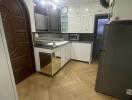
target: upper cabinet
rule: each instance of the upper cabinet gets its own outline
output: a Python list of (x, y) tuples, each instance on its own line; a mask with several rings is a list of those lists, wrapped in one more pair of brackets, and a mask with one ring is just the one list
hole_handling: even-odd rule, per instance
[(61, 32), (63, 33), (67, 33), (68, 31), (68, 7), (63, 7), (61, 10)]
[[(64, 20), (61, 20), (62, 24), (61, 23), (62, 29), (63, 30), (60, 32), (65, 33), (94, 33), (94, 29), (95, 17), (96, 14), (108, 14), (109, 12), (109, 10), (104, 8), (100, 5), (100, 2), (94, 2), (94, 3), (92, 2), (91, 4), (91, 2), (87, 4), (73, 4), (68, 6), (67, 14), (68, 12), (67, 17), (68, 21), (64, 24)], [(65, 31), (63, 31), (64, 30), (65, 28)]]
[(76, 15), (77, 16), (68, 16), (68, 33), (81, 33), (81, 17)]
[(90, 13), (86, 15), (83, 15), (81, 18), (81, 32), (84, 33), (94, 33), (94, 24), (95, 20), (94, 22), (95, 19), (94, 14)]
[(95, 18), (93, 13), (89, 12), (89, 9), (87, 7), (81, 6), (83, 7), (73, 6), (69, 6), (68, 11), (68, 33), (94, 33), (94, 20)]
[(35, 5), (34, 7), (35, 9), (35, 14), (36, 28), (37, 31), (41, 31), (52, 32), (60, 32), (61, 28), (61, 20), (60, 22), (61, 16), (60, 9), (56, 7), (52, 6), (54, 5), (44, 4), (38, 0), (36, 0), (34, 1)]
[(51, 6), (48, 10), (48, 20), (49, 24), (48, 22), (49, 31), (52, 31), (50, 32), (55, 31), (60, 31), (61, 27), (60, 25), (61, 25), (60, 17), (61, 17), (60, 9), (53, 9)]

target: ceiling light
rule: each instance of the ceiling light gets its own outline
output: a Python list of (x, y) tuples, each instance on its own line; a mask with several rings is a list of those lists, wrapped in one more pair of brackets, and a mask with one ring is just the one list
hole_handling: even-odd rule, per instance
[(88, 8), (84, 10), (88, 12), (90, 10)]
[(43, 5), (45, 5), (45, 1), (43, 0), (42, 0), (39, 2)]
[(32, 5), (37, 6), (35, 3)]
[(53, 6), (53, 9), (56, 10), (57, 9), (56, 6)]
[(58, 0), (54, 0), (54, 2), (58, 3), (60, 1)]
[(48, 5), (52, 5), (52, 2), (50, 1), (48, 1)]
[(69, 11), (72, 11), (72, 9), (69, 9)]
[(57, 8), (55, 4), (53, 3), (52, 2), (53, 9), (56, 10)]

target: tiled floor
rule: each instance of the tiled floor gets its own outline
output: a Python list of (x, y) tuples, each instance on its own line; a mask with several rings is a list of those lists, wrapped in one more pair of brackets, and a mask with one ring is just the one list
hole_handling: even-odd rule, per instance
[(97, 69), (97, 63), (88, 64), (86, 63), (75, 61), (70, 61), (64, 68), (53, 77), (50, 77), (37, 73), (33, 75), (27, 79), (17, 85), (18, 92), (20, 99), (21, 100), (117, 100), (117, 99), (98, 93), (95, 92), (94, 87), (95, 89), (95, 84)]

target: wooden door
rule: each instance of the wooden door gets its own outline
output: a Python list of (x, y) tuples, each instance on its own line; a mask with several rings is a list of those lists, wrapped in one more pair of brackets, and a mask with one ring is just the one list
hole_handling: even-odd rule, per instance
[(34, 67), (34, 59), (32, 43), (30, 27), (28, 14), (27, 10), (23, 1), (25, 0), (0, 0), (0, 11), (2, 16), (2, 20), (3, 22), (5, 34), (7, 42), (9, 52), (11, 61), (14, 74), (16, 83), (20, 82), (21, 81), (29, 76), (33, 73), (35, 72)]

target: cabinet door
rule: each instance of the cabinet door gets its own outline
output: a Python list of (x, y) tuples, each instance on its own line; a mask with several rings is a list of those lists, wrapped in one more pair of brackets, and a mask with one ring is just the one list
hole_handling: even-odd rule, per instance
[(94, 28), (95, 18), (94, 14), (89, 14), (89, 26), (88, 24), (89, 28), (89, 33), (94, 33)]
[(94, 33), (94, 15), (92, 14), (86, 14), (88, 15), (83, 15), (81, 18), (81, 32), (84, 33)]
[(76, 6), (69, 6), (68, 9), (68, 15), (71, 16), (76, 16), (80, 15), (80, 7)]
[(92, 47), (90, 43), (72, 43), (71, 56), (72, 59), (83, 61), (90, 62), (91, 60), (91, 47)]
[(65, 52), (69, 53), (67, 54), (68, 58), (67, 56), (68, 62), (71, 58), (71, 43), (69, 43), (68, 46), (68, 50)]
[(65, 48), (65, 63), (66, 63), (70, 60), (71, 56), (71, 44), (70, 43), (66, 45)]
[(81, 21), (81, 17), (79, 16), (71, 16), (70, 18), (69, 16), (68, 23), (68, 32), (71, 33), (80, 33), (81, 31), (81, 23), (80, 25)]
[(66, 59), (65, 54), (65, 50), (64, 46), (62, 47), (61, 48), (61, 67), (63, 67), (65, 63), (65, 57)]
[(60, 21), (61, 20), (60, 16), (61, 18), (60, 14), (60, 10), (58, 9), (49, 8), (48, 13), (48, 19), (49, 17), (48, 21), (49, 31), (60, 31)]
[(90, 20), (89, 22), (90, 19), (88, 15), (85, 15), (81, 17), (81, 32), (84, 33), (89, 33), (89, 24)]
[(66, 45), (61, 48), (61, 67), (63, 67), (71, 58), (71, 44), (70, 43)]
[(61, 50), (59, 50), (55, 52), (56, 57), (61, 57)]

